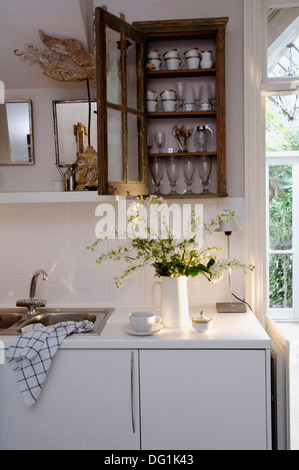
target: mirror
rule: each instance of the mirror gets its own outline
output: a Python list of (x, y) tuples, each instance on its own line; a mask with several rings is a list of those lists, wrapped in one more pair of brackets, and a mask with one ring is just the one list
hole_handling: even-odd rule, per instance
[(34, 165), (34, 149), (33, 136), (32, 113), (32, 100), (8, 100), (0, 104), (0, 165)]
[(84, 125), (88, 133), (88, 128), (90, 129), (89, 136), (86, 134), (86, 145), (90, 145), (97, 151), (97, 119), (96, 110), (97, 108), (95, 99), (91, 101), (90, 126), (89, 123), (89, 104), (88, 100), (69, 100), (67, 101), (53, 101), (54, 128), (56, 155), (56, 165), (59, 167), (63, 167), (74, 164), (77, 158), (78, 149), (80, 145), (80, 143), (76, 141), (76, 135), (74, 126), (78, 126), (79, 122)]

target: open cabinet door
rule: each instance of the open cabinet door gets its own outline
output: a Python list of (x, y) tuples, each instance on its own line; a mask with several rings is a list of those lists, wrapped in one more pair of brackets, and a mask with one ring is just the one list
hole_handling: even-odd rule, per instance
[(289, 341), (286, 340), (273, 321), (267, 316), (265, 328), (267, 333), (271, 339), (272, 367), (271, 366), (272, 380), (272, 450), (290, 450), (290, 377), (289, 362), (290, 346)]
[(101, 8), (96, 8), (96, 48), (98, 134), (99, 194), (126, 195), (146, 195), (148, 190), (147, 173), (145, 98), (145, 66), (144, 59), (145, 33)]

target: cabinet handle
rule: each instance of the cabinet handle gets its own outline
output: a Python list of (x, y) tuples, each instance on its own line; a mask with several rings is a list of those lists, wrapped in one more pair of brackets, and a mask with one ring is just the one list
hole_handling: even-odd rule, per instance
[(132, 426), (132, 430), (135, 435), (135, 416), (134, 403), (135, 399), (134, 394), (135, 396), (134, 383), (134, 352), (131, 352), (131, 410)]

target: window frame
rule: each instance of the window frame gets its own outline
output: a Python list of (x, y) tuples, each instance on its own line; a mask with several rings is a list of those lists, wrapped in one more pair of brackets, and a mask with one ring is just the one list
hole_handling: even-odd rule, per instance
[(244, 222), (245, 244), (244, 249), (246, 261), (256, 266), (251, 276), (245, 276), (245, 295), (259, 321), (265, 325), (268, 304), (267, 291), (266, 222), (267, 218), (266, 207), (266, 169), (265, 146), (265, 92), (291, 91), (299, 87), (299, 80), (289, 79), (277, 79), (267, 77), (267, 27), (267, 7), (298, 7), (299, 3), (282, 0), (243, 0), (244, 28), (244, 149), (245, 215)]

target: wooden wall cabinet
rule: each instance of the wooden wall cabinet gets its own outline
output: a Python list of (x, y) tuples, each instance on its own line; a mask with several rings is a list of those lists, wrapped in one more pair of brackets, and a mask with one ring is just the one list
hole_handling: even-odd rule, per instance
[[(181, 166), (184, 158), (193, 156), (198, 160), (207, 154), (213, 161), (209, 188), (209, 193), (202, 193), (202, 187), (198, 190), (200, 183), (198, 168), (195, 173), (196, 190), (191, 197), (220, 196), (227, 196), (226, 171), (226, 125), (225, 102), (225, 32), (228, 18), (217, 18), (134, 22), (132, 26), (100, 8), (96, 8), (97, 49), (98, 130), (99, 147), (99, 194), (115, 194), (134, 195), (152, 193), (154, 188), (148, 182), (151, 178), (148, 167), (148, 162), (155, 157), (165, 161), (167, 157), (179, 157)], [(118, 63), (120, 78), (122, 85), (122, 101), (118, 109), (122, 114), (121, 123), (118, 128), (122, 134), (122, 141), (119, 145), (122, 150), (122, 156), (115, 158), (115, 147), (109, 155), (108, 143), (109, 133), (107, 116), (116, 110), (116, 104), (109, 101), (106, 86), (109, 82), (106, 75), (107, 53), (105, 33), (107, 27), (121, 35), (123, 45), (127, 39), (136, 43), (136, 67), (129, 63), (130, 57), (129, 46), (121, 51)], [(203, 101), (207, 101), (207, 85), (213, 82), (216, 86), (216, 109), (198, 109), (187, 112), (181, 109), (173, 112), (164, 112), (161, 104), (157, 112), (147, 112), (146, 90), (156, 90), (158, 97), (164, 89), (174, 89), (180, 80), (186, 83), (186, 101), (192, 101), (191, 86), (195, 84), (204, 84)], [(178, 70), (168, 70), (165, 64), (161, 70), (147, 70), (147, 51), (157, 49), (162, 57), (164, 52), (176, 48), (182, 53), (196, 46), (201, 51), (212, 50), (214, 62), (211, 68), (188, 69), (186, 63)], [(130, 153), (127, 126), (128, 116), (137, 116), (136, 138), (139, 140), (132, 146), (139, 151), (135, 158), (135, 180), (131, 178), (128, 167), (134, 154)], [(213, 138), (206, 152), (197, 152), (194, 143), (194, 137), (197, 127), (207, 125), (213, 130)], [(177, 142), (172, 132), (174, 125), (193, 127), (193, 133), (187, 141), (188, 152), (179, 152)], [(149, 149), (147, 145), (147, 135), (154, 135), (157, 129), (164, 131), (166, 138), (163, 150), (158, 152), (156, 148)], [(109, 181), (108, 166), (112, 159), (117, 165), (122, 161), (120, 172), (121, 185)], [(169, 196), (183, 197), (186, 192), (182, 182), (176, 193)], [(133, 94), (136, 106), (130, 107), (128, 103), (128, 94)], [(141, 52), (143, 56), (142, 64), (140, 60)], [(132, 76), (136, 69), (136, 79)], [(115, 125), (115, 121), (111, 120), (110, 124)], [(162, 195), (168, 197), (164, 190)], [(100, 19), (105, 17), (105, 23)], [(134, 82), (137, 87), (131, 87)], [(130, 164), (134, 167), (133, 159)]]

